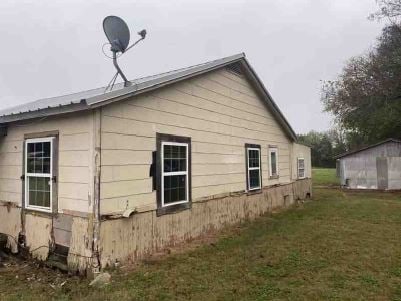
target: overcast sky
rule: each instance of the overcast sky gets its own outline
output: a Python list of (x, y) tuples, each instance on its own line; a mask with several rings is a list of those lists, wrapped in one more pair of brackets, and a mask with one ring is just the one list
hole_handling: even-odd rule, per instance
[(149, 32), (145, 42), (121, 57), (120, 65), (129, 79), (158, 73), (207, 61), (245, 51), (248, 59), (297, 133), (303, 133), (311, 129), (324, 130), (330, 127), (332, 118), (321, 111), (320, 96), (321, 80), (334, 79), (349, 58), (367, 51), (373, 44), (383, 25), (367, 20), (367, 16), (377, 8), (374, 0), (224, 0), (192, 0), (111, 0), (107, 1), (79, 0), (0, 0), (0, 34), (2, 41), (0, 51), (0, 109), (41, 98), (61, 95), (106, 85), (114, 74), (112, 63), (102, 54), (101, 47), (106, 40), (102, 27), (102, 19), (108, 15), (118, 15), (126, 21), (133, 34), (144, 27)]

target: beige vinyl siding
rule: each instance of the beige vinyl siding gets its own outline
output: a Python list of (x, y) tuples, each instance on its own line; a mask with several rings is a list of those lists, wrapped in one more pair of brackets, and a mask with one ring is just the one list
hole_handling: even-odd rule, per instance
[[(149, 176), (149, 171), (152, 160), (152, 151), (156, 151), (156, 132), (190, 137), (192, 144), (192, 198), (194, 202), (201, 198), (223, 193), (246, 190), (245, 143), (257, 144), (261, 146), (263, 186), (290, 182), (290, 168), (291, 142), (265, 104), (255, 92), (246, 79), (221, 69), (147, 94), (106, 106), (102, 108), (102, 137), (101, 214), (121, 212), (127, 208), (135, 208), (139, 210), (156, 209), (156, 195), (152, 188), (152, 180)], [(279, 179), (271, 180), (268, 175), (268, 145), (276, 145), (279, 150)]]
[(88, 196), (91, 195), (89, 164), (91, 164), (92, 118), (92, 112), (85, 113), (77, 113), (55, 117), (49, 117), (45, 119), (38, 119), (16, 123), (13, 123), (8, 126), (7, 136), (0, 138), (0, 201), (17, 203), (20, 207), (22, 204), (22, 195), (23, 183), (20, 178), (24, 173), (23, 168), (23, 156), (24, 134), (35, 134), (48, 131), (58, 131), (59, 135), (58, 148), (59, 148), (58, 157), (59, 162), (58, 167), (58, 207), (60, 214), (65, 210), (73, 211), (88, 212)]

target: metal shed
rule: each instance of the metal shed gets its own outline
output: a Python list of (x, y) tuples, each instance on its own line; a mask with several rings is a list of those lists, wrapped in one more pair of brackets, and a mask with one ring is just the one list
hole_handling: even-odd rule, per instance
[(394, 139), (388, 139), (379, 143), (354, 151), (342, 154), (336, 157), (337, 161), (337, 175), (340, 179), (341, 186), (345, 188), (362, 189), (401, 190), (401, 141)]

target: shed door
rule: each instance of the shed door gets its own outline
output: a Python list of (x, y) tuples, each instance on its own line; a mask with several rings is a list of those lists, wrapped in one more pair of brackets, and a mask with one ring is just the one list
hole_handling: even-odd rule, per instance
[(383, 190), (388, 189), (388, 175), (387, 158), (385, 157), (377, 157), (376, 159), (377, 175), (377, 179), (378, 189), (379, 189)]

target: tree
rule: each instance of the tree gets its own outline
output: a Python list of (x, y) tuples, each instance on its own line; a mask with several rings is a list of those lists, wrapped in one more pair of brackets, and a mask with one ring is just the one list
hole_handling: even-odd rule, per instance
[(401, 1), (399, 0), (378, 0), (376, 1), (379, 7), (379, 9), (376, 13), (370, 14), (369, 19), (373, 20), (377, 20), (388, 19), (389, 20), (391, 24), (395, 25), (400, 24), (399, 19), (401, 15)]
[(311, 147), (312, 166), (317, 167), (335, 167), (335, 161), (332, 156), (342, 153), (346, 151), (346, 149), (340, 132), (336, 130), (329, 130), (331, 131), (323, 132), (311, 131), (306, 134), (302, 135), (298, 135), (298, 141), (307, 145)]
[[(357, 137), (360, 145), (373, 143), (390, 137), (401, 138), (401, 33), (399, 25), (392, 24), (385, 27), (373, 50), (364, 55), (350, 59), (337, 80), (324, 82), (322, 90), (322, 101), (326, 111), (333, 113), (339, 126), (344, 129), (347, 137)], [(401, 6), (401, 0), (397, 1)], [(397, 2), (393, 0), (388, 2)]]

